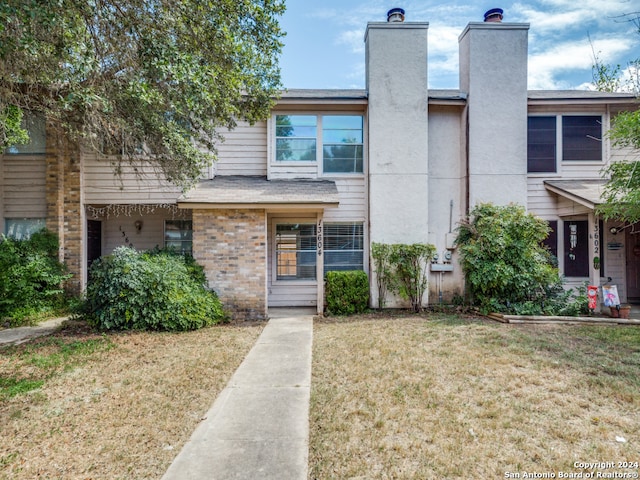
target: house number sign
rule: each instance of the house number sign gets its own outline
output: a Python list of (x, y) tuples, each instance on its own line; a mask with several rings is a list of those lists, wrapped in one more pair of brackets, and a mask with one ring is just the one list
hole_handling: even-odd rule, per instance
[(600, 246), (599, 245), (600, 241), (599, 226), (597, 222), (596, 221), (594, 228), (594, 243), (593, 241), (594, 249), (594, 255), (595, 257), (599, 257), (599, 250)]
[(322, 256), (323, 244), (323, 222), (322, 220), (318, 220), (317, 229), (317, 250), (318, 256)]

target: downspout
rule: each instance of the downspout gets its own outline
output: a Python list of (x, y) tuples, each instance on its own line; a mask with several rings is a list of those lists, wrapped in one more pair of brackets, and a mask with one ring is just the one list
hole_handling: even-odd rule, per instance
[(470, 143), (469, 138), (469, 108), (468, 103), (465, 106), (463, 113), (464, 127), (465, 136), (464, 149), (465, 149), (464, 153), (466, 173), (465, 178), (465, 201), (464, 210), (466, 215), (468, 216), (470, 209), (470, 158), (469, 147)]

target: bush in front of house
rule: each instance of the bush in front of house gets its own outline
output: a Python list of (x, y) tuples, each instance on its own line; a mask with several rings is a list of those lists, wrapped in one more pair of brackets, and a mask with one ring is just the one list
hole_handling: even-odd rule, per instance
[(326, 273), (326, 290), (327, 312), (332, 315), (347, 315), (363, 313), (367, 310), (369, 301), (369, 284), (367, 274), (363, 271), (330, 271)]
[(201, 268), (191, 259), (167, 251), (139, 252), (129, 247), (119, 247), (110, 255), (100, 258), (92, 264), (83, 311), (89, 322), (95, 327), (105, 330), (153, 330), (176, 331), (193, 330), (225, 321), (222, 305), (216, 294), (205, 287)]
[(587, 312), (586, 288), (583, 292), (564, 291), (562, 280), (549, 252), (542, 244), (550, 231), (547, 222), (526, 212), (523, 206), (515, 205), (499, 206), (491, 204), (480, 204), (471, 211), (468, 219), (462, 223), (458, 229), (457, 245), (469, 292), (475, 305), (479, 306), (483, 314), (492, 311), (524, 315), (576, 315)]
[(64, 264), (58, 260), (58, 239), (55, 234), (46, 230), (42, 230), (33, 234), (27, 239), (18, 240), (6, 237), (0, 238), (0, 320), (14, 327), (28, 323), (35, 318), (53, 314), (65, 306), (63, 284), (70, 276), (66, 271)]

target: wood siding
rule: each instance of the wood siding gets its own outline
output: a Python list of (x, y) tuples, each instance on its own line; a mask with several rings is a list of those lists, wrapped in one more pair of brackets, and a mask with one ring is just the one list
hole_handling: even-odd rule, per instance
[(133, 204), (156, 203), (174, 203), (181, 193), (179, 188), (165, 181), (161, 173), (156, 170), (152, 165), (146, 164), (135, 167), (124, 162), (120, 166), (120, 173), (116, 174), (117, 158), (102, 157), (92, 153), (84, 153), (84, 165), (85, 204)]
[[(145, 250), (152, 249), (156, 247), (164, 248), (164, 221), (175, 219), (190, 219), (189, 212), (184, 212), (184, 217), (177, 216), (173, 216), (168, 212), (164, 210), (159, 210), (152, 214), (141, 215), (133, 214), (130, 216), (123, 216), (98, 219), (102, 221), (102, 255), (110, 254), (114, 249), (120, 246), (131, 246), (139, 250)], [(136, 233), (135, 222), (140, 219), (143, 223), (140, 233)], [(94, 218), (88, 218), (94, 220)]]
[(366, 178), (363, 176), (356, 176), (348, 178), (340, 178), (330, 179), (335, 181), (339, 195), (339, 204), (338, 208), (329, 208), (325, 210), (324, 217), (324, 222), (365, 222), (367, 213), (367, 197)]
[(267, 176), (267, 122), (261, 122), (251, 125), (246, 122), (239, 122), (234, 130), (221, 132), (226, 141), (217, 144), (218, 160), (213, 167), (214, 174), (222, 176), (237, 175)]
[(0, 212), (4, 218), (45, 218), (47, 214), (46, 191), (46, 164), (44, 155), (4, 155), (0, 166), (2, 170), (0, 191), (1, 196)]

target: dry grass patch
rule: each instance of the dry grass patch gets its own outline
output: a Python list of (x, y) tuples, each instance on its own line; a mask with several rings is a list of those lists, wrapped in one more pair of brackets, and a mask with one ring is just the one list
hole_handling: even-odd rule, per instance
[(158, 478), (164, 473), (260, 334), (263, 324), (240, 326), (217, 326), (188, 333), (131, 333), (98, 335), (78, 325), (51, 337), (42, 338), (20, 346), (0, 348), (0, 479), (58, 478), (63, 479), (129, 479)]
[[(311, 404), (310, 479), (427, 478), (505, 478), (505, 472), (579, 472), (573, 462), (640, 460), (640, 329), (618, 327), (518, 326), (491, 323), (479, 319), (434, 315), (422, 318), (362, 318), (337, 322), (315, 323)], [(624, 437), (625, 443), (618, 442), (615, 437)]]

